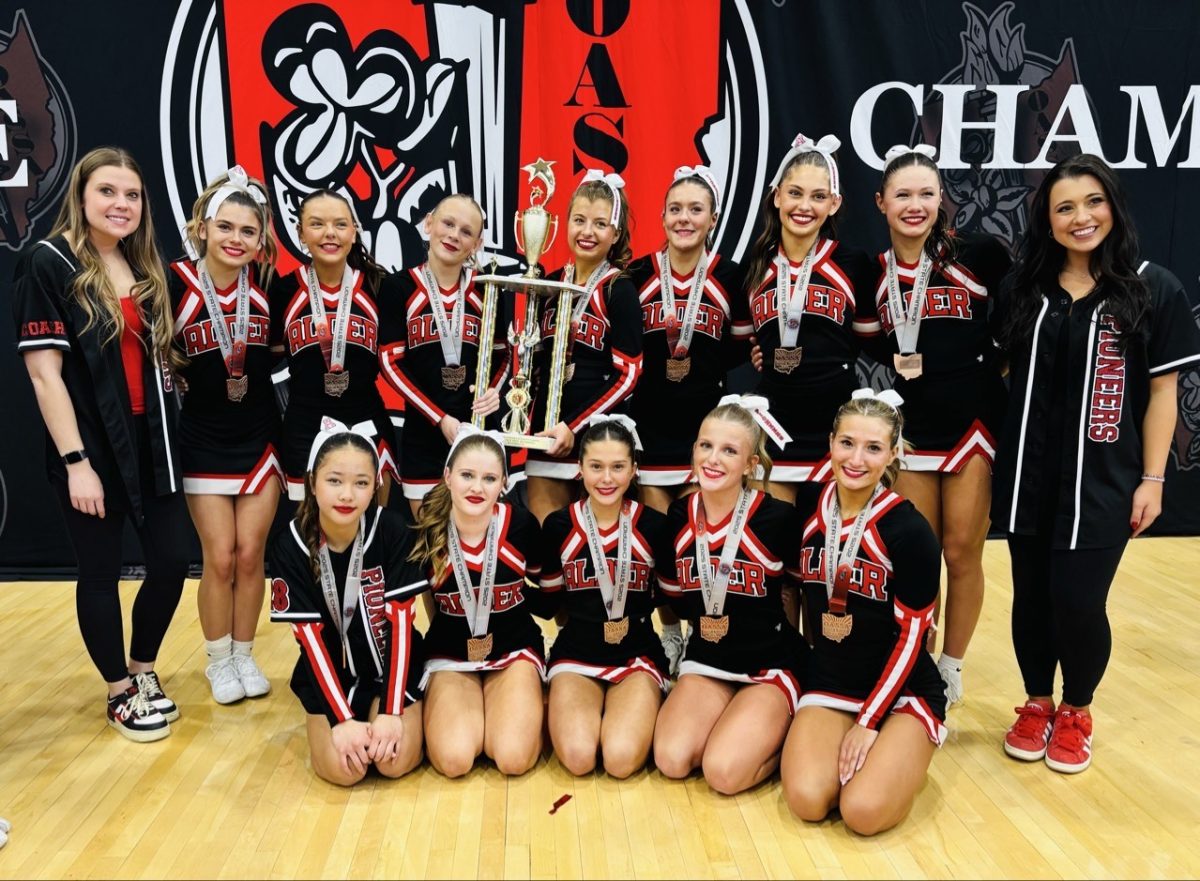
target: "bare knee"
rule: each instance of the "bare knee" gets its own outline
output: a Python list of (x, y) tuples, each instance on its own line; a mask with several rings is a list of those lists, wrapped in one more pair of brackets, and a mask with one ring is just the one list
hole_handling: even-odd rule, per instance
[(633, 743), (630, 739), (620, 738), (614, 738), (603, 743), (602, 749), (603, 763), (605, 771), (609, 776), (619, 779), (627, 778), (645, 766), (647, 750), (644, 745)]
[(394, 779), (404, 776), (414, 770), (420, 763), (422, 755), (418, 749), (414, 754), (397, 756), (394, 760), (377, 762), (376, 767), (383, 776)]
[(329, 783), (344, 787), (349, 787), (358, 783), (364, 778), (366, 773), (365, 768), (362, 772), (347, 771), (337, 764), (331, 767), (325, 767), (324, 763), (318, 761), (314, 758), (313, 769), (317, 776)]
[(520, 776), (532, 769), (537, 760), (539, 752), (537, 745), (507, 744), (495, 751), (495, 754), (491, 756), (498, 770), (506, 776)]
[(236, 569), (236, 573), (239, 578), (263, 577), (264, 550), (261, 546), (252, 550), (240, 544), (234, 553)]
[(232, 583), (235, 573), (235, 552), (233, 548), (223, 548), (214, 552), (204, 559), (204, 573), (208, 578), (223, 584)]
[(860, 835), (869, 836), (877, 834), (894, 826), (899, 819), (892, 804), (879, 792), (869, 792), (857, 788), (843, 789), (840, 801), (840, 810), (842, 818), (848, 828)]
[(596, 765), (596, 745), (582, 736), (572, 738), (564, 738), (562, 743), (554, 743), (554, 751), (560, 762), (570, 773), (576, 776), (581, 776), (591, 773)]
[(970, 573), (976, 570), (982, 570), (982, 548), (973, 542), (956, 536), (948, 535), (944, 539), (943, 553), (946, 563), (948, 576), (956, 578)]
[(784, 796), (790, 810), (797, 818), (809, 822), (819, 822), (828, 815), (833, 806), (835, 794), (831, 794), (826, 787), (819, 785), (816, 781), (793, 775), (789, 775), (782, 780)]
[(466, 775), (473, 767), (476, 759), (479, 754), (479, 750), (474, 750), (462, 744), (441, 746), (429, 741), (426, 748), (431, 765), (444, 776), (451, 778), (457, 778)]
[(702, 768), (705, 779), (713, 790), (724, 795), (734, 795), (750, 787), (754, 782), (753, 778), (735, 756), (720, 753), (716, 754), (706, 751), (702, 763)]
[(695, 769), (698, 763), (696, 757), (685, 744), (673, 743), (665, 738), (661, 741), (656, 739), (654, 746), (654, 762), (659, 771), (665, 776), (671, 779), (683, 779), (689, 776)]

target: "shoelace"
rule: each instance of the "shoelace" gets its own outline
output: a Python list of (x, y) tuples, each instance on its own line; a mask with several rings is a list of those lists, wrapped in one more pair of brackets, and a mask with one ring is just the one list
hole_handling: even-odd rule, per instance
[(238, 673), (233, 663), (218, 663), (210, 664), (206, 672), (214, 685), (224, 685), (238, 679)]
[(139, 690), (128, 699), (127, 703), (133, 717), (147, 717), (158, 712), (151, 704), (145, 692)]
[(259, 677), (264, 675), (251, 655), (232, 655), (233, 666), (237, 674), (242, 678)]
[(1042, 737), (1046, 723), (1054, 716), (1051, 712), (1043, 707), (1035, 705), (1025, 705), (1013, 709), (1019, 716), (1012, 729), (1015, 734), (1021, 737)]
[(165, 696), (158, 681), (156, 674), (151, 671), (149, 672), (135, 674), (133, 678), (138, 688), (139, 693), (145, 695), (150, 701)]
[(1053, 735), (1053, 740), (1056, 746), (1062, 747), (1072, 751), (1081, 751), (1086, 743), (1086, 736), (1082, 729), (1082, 718), (1079, 713), (1060, 713), (1056, 720)]

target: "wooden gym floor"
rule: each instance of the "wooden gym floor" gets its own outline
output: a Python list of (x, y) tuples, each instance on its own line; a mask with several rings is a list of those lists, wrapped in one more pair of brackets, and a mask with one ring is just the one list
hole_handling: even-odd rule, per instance
[[(351, 791), (324, 784), (309, 771), (302, 715), (285, 682), (298, 652), (286, 626), (261, 623), (256, 652), (276, 689), (267, 699), (221, 708), (209, 699), (191, 581), (157, 666), (184, 715), (169, 738), (151, 746), (130, 743), (105, 726), (102, 690), (77, 633), (72, 590), (64, 584), (19, 583), (0, 586), (0, 671), (0, 813), (14, 823), (9, 844), (0, 853), (0, 878), (231, 878), (254, 877), (503, 878), (1200, 877), (1200, 644), (1196, 632), (1200, 539), (1142, 539), (1131, 544), (1108, 606), (1114, 626), (1114, 655), (1096, 703), (1095, 765), (1075, 778), (1005, 758), (999, 743), (1022, 693), (1008, 635), (1008, 561), (1004, 544), (989, 541), (985, 558), (989, 593), (966, 673), (967, 703), (951, 712), (952, 735), (935, 760), (911, 816), (895, 830), (872, 839), (857, 838), (837, 819), (806, 825), (788, 815), (777, 778), (737, 798), (715, 795), (698, 776), (679, 784), (648, 770), (622, 783), (601, 774), (574, 779), (551, 757), (523, 778), (510, 780), (483, 766), (461, 781), (444, 780), (426, 765), (406, 779), (391, 782), (373, 775)], [(551, 816), (550, 806), (567, 793), (573, 798)], [(124, 586), (127, 610), (136, 584)]]

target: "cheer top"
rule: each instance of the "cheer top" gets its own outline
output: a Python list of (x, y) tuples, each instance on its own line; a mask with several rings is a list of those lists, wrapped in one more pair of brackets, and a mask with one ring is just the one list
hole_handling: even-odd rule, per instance
[[(289, 623), (301, 650), (292, 678), (292, 690), (317, 694), (331, 725), (354, 718), (355, 692), (372, 688), (380, 692), (380, 713), (399, 715), (403, 709), (405, 688), (413, 655), (419, 658), (420, 634), (414, 628), (413, 598), (429, 586), (420, 567), (408, 561), (415, 535), (397, 514), (374, 506), (364, 516), (365, 533), (360, 597), (349, 625), (343, 664), (343, 641), (339, 623), (330, 611), (320, 581), (313, 578), (309, 549), (294, 520), (271, 541), (268, 554), (271, 577), (271, 621)], [(342, 552), (329, 552), (340, 606), (343, 600), (347, 572), (354, 546), (353, 542)]]

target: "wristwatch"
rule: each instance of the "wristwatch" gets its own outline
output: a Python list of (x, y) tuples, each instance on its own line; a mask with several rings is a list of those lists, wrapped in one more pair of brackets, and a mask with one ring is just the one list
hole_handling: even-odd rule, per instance
[(74, 464), (84, 461), (88, 458), (88, 454), (85, 449), (73, 450), (61, 456), (62, 461), (67, 465)]

